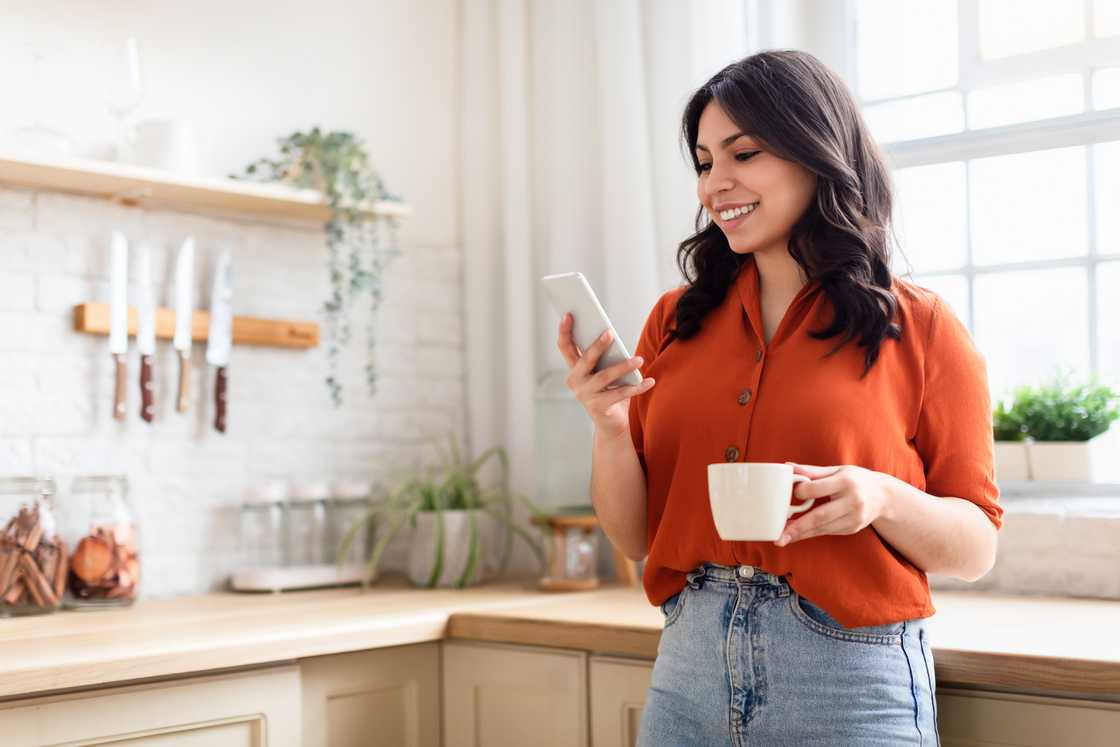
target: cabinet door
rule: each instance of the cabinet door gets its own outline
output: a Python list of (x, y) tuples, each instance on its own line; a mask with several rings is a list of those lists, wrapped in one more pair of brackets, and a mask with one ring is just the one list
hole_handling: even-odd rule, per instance
[(439, 747), (439, 642), (307, 658), (299, 661), (303, 690), (303, 747)]
[(1120, 704), (1090, 701), (939, 688), (938, 699), (939, 730), (943, 747), (1052, 747), (1056, 745), (1084, 747), (1115, 747), (1120, 744)]
[(590, 665), (591, 737), (592, 747), (633, 747), (636, 743), (640, 721), (652, 675), (652, 662), (608, 657), (592, 657)]
[(133, 685), (0, 703), (0, 744), (26, 747), (89, 744), (135, 747), (300, 747), (300, 688), (298, 668), (293, 664), (269, 669)]
[(586, 747), (588, 740), (586, 653), (554, 649), (454, 641), (443, 643), (444, 747)]

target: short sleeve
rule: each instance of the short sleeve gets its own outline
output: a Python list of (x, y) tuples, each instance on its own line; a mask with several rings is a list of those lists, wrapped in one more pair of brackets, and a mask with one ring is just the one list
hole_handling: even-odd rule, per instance
[(1003, 508), (998, 504), (999, 490), (995, 480), (993, 435), (990, 397), (985, 360), (976, 348), (968, 331), (948, 306), (939, 297), (934, 296), (924, 360), (924, 389), (915, 442), (926, 472), (926, 492), (939, 497), (955, 497), (969, 500), (979, 507), (998, 530), (1002, 525)]
[[(663, 294), (655, 304), (646, 320), (632, 355), (642, 357), (644, 362), (641, 368), (643, 379), (647, 377), (646, 371), (653, 362), (663, 346), (666, 337), (671, 314), (675, 312), (675, 298), (680, 296), (681, 288)], [(641, 400), (649, 396), (653, 390), (633, 396), (630, 400), (628, 412), (631, 437), (640, 462), (644, 471), (646, 467), (644, 444), (644, 418), (645, 408)]]

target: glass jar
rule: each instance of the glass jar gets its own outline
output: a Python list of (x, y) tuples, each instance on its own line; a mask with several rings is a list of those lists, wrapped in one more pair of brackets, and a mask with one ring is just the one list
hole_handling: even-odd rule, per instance
[(113, 607), (131, 604), (137, 597), (141, 572), (139, 553), (139, 539), (134, 514), (129, 504), (127, 478), (119, 475), (78, 476), (72, 483), (63, 514), (64, 534), (73, 549), (67, 581), (67, 593), (62, 604), (67, 608)]
[(325, 482), (306, 482), (293, 484), (288, 496), (286, 526), (289, 565), (297, 566), (308, 565), (319, 565), (332, 562), (334, 558), (329, 558), (327, 510), (329, 489)]
[(550, 529), (551, 539), (548, 549), (548, 569), (546, 575), (539, 580), (538, 585), (544, 590), (584, 590), (599, 587), (599, 580), (597, 574), (597, 518), (593, 515), (562, 515), (533, 517), (533, 523)]
[(286, 562), (284, 522), (284, 502), (288, 488), (283, 482), (270, 481), (253, 487), (246, 492), (240, 511), (240, 542), (242, 562), (245, 568), (272, 568), (284, 566)]
[(338, 480), (331, 484), (330, 522), (331, 528), (329, 544), (331, 562), (337, 563), (342, 541), (354, 524), (364, 518), (366, 522), (355, 532), (350, 546), (345, 557), (341, 559), (345, 565), (366, 563), (373, 548), (374, 534), (374, 524), (366, 514), (371, 505), (371, 487), (369, 481), (355, 480)]
[(0, 477), (0, 518), (6, 522), (0, 537), (0, 615), (23, 615), (49, 613), (58, 609), (64, 594), (68, 564), (66, 545), (58, 533), (53, 507), (55, 484), (51, 478), (21, 477)]

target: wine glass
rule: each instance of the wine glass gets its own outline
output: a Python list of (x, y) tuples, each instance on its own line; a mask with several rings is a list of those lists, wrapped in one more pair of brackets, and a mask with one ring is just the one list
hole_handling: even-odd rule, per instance
[(136, 37), (128, 37), (123, 44), (115, 46), (111, 53), (109, 73), (106, 89), (106, 107), (117, 121), (116, 159), (124, 162), (129, 154), (129, 136), (126, 122), (128, 115), (139, 106), (145, 95), (145, 86), (141, 68), (140, 51)]

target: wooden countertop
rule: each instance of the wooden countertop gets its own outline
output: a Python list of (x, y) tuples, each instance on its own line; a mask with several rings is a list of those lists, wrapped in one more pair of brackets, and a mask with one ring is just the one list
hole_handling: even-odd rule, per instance
[[(383, 581), (364, 592), (355, 588), (253, 596), (228, 592), (170, 599), (140, 600), (129, 609), (64, 612), (43, 617), (0, 619), (0, 699), (142, 679), (245, 667), (312, 656), (441, 640), (447, 638), (571, 648), (613, 655), (654, 659), (663, 617), (636, 588), (606, 588), (595, 591), (552, 594), (537, 591), (527, 582), (484, 586), (464, 591), (412, 589), (403, 580)], [(936, 613), (929, 625), (939, 685), (1047, 692), (1120, 701), (1120, 602), (1046, 597), (1004, 596), (973, 592), (934, 591)]]

